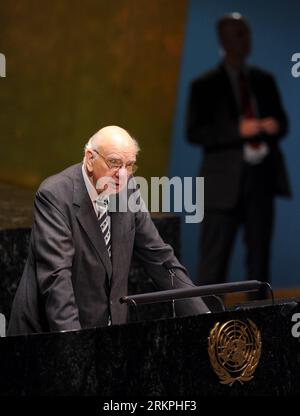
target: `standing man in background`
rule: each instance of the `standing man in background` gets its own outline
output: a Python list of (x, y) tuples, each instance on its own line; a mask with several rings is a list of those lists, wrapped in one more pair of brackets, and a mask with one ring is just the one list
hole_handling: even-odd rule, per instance
[(193, 81), (190, 91), (187, 115), (187, 134), (189, 142), (203, 147), (203, 161), (200, 174), (205, 179), (205, 213), (202, 231), (200, 261), (198, 284), (222, 283), (226, 281), (229, 261), (237, 232), (240, 225), (244, 226), (244, 239), (246, 247), (246, 258), (247, 278), (270, 282), (270, 252), (274, 219), (274, 199), (276, 195), (287, 196), (291, 194), (282, 154), (277, 143), (287, 134), (288, 123), (274, 79), (271, 74), (258, 68), (246, 65), (246, 60), (251, 50), (251, 31), (247, 22), (238, 12), (223, 16), (217, 23), (217, 29), (219, 40), (224, 52), (224, 59), (219, 66)]

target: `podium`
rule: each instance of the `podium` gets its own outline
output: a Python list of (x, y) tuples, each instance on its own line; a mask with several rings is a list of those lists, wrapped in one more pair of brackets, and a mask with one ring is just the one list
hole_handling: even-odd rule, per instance
[[(300, 338), (294, 337), (291, 330), (295, 323), (291, 318), (300, 311), (299, 301), (283, 302), (273, 306), (265, 305), (203, 315), (164, 319), (132, 323), (124, 325), (65, 332), (0, 338), (0, 395), (11, 396), (124, 396), (188, 396), (192, 397), (209, 396), (295, 395), (300, 393)], [(208, 347), (213, 328), (218, 324), (250, 321), (255, 325), (260, 333), (260, 357), (251, 380), (222, 384), (212, 365)], [(234, 353), (234, 345), (228, 345), (230, 350)]]
[[(0, 313), (4, 314), (7, 323), (9, 321), (13, 299), (19, 283), (24, 268), (28, 253), (31, 229), (29, 228), (18, 228), (2, 229), (0, 228)], [(171, 244), (177, 257), (180, 258), (180, 218), (177, 216), (161, 216), (163, 217), (152, 218), (154, 223), (165, 242)], [(150, 292), (155, 290), (155, 286), (138, 260), (134, 256), (130, 269), (128, 287), (130, 294)], [(144, 319), (157, 319), (162, 317), (166, 318), (171, 315), (171, 308), (169, 304), (158, 304), (154, 306), (150, 305), (144, 305), (140, 310), (140, 317)], [(131, 316), (132, 309), (130, 309), (130, 318), (134, 319), (136, 318)]]
[[(294, 337), (292, 331), (295, 324), (291, 317), (300, 312), (299, 300), (278, 302), (273, 306), (258, 304), (254, 307), (243, 306), (240, 310), (221, 312), (204, 315), (171, 318), (172, 310), (169, 304), (144, 305), (138, 309), (141, 322), (132, 322), (126, 325), (67, 332), (0, 338), (0, 396), (86, 396), (101, 397), (136, 396), (193, 397), (214, 396), (295, 395), (300, 393), (300, 338)], [(0, 230), (0, 311), (9, 319), (12, 300), (22, 272), (27, 255), (30, 228)], [(245, 366), (251, 370), (246, 375), (250, 380), (244, 381), (242, 377), (233, 382), (221, 373), (219, 364), (228, 360), (228, 368), (237, 365), (247, 356), (249, 347), (242, 333), (248, 329), (241, 326), (241, 322), (251, 327), (251, 321), (259, 332), (256, 338), (256, 361)], [(179, 219), (175, 217), (155, 219), (155, 224), (163, 238), (175, 248), (176, 255), (180, 255), (179, 238)], [(151, 292), (153, 287), (138, 263), (133, 261), (129, 278), (129, 293)], [(213, 336), (226, 323), (230, 329), (225, 335), (225, 344), (217, 345)], [(240, 335), (232, 341), (231, 331), (235, 332), (235, 327), (239, 327)], [(135, 317), (135, 313), (130, 313), (131, 319)]]

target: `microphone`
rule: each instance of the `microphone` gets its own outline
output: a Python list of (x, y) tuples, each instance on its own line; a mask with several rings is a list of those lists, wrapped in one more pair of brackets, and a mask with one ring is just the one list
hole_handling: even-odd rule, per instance
[[(174, 286), (174, 277), (185, 284), (186, 285), (193, 287), (196, 285), (186, 282), (178, 277), (176, 274), (175, 269), (173, 266), (171, 261), (167, 261), (163, 263), (163, 265), (167, 270), (170, 276), (172, 284), (172, 289)], [(220, 306), (222, 311), (226, 311), (224, 303), (221, 297), (217, 296), (218, 295), (211, 294), (210, 297), (215, 298), (218, 303)], [(175, 308), (175, 301), (174, 298), (172, 302), (173, 312), (173, 317), (176, 317)]]
[[(174, 268), (171, 261), (167, 261), (163, 263), (163, 266), (167, 271), (170, 277), (171, 281), (171, 287), (173, 290), (174, 286), (174, 277), (176, 277), (175, 269)], [(172, 315), (174, 319), (176, 316), (175, 305), (175, 301), (176, 300), (172, 299)]]

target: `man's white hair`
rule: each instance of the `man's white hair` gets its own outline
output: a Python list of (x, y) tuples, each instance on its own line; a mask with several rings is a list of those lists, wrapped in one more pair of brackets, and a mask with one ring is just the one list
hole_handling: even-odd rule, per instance
[[(84, 148), (84, 156), (86, 152), (86, 150), (90, 150), (94, 149), (94, 146), (101, 147), (103, 141), (107, 140), (105, 134), (103, 134), (103, 129), (101, 129), (92, 136), (85, 145)], [(130, 139), (131, 139), (132, 143), (135, 148), (137, 154), (140, 150), (140, 147), (136, 139), (134, 138), (127, 132)]]

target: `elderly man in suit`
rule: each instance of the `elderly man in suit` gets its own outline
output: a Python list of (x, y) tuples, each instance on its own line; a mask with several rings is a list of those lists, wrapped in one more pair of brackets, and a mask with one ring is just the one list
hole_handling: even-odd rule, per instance
[(251, 50), (251, 32), (247, 22), (238, 12), (222, 17), (217, 24), (218, 36), (224, 52), (224, 60), (218, 67), (194, 80), (191, 86), (187, 116), (187, 134), (189, 142), (203, 147), (203, 160), (200, 175), (205, 177), (205, 214), (202, 231), (199, 276), (199, 283), (209, 284), (226, 282), (228, 263), (232, 250), (234, 240), (240, 225), (244, 226), (246, 248), (247, 279), (255, 279), (268, 282), (270, 278), (269, 268), (271, 239), (274, 219), (274, 199), (275, 195), (290, 196), (290, 189), (282, 154), (278, 144), (287, 132), (287, 120), (274, 79), (268, 72), (246, 64), (246, 59)]
[[(172, 248), (163, 242), (147, 211), (143, 209), (133, 212), (110, 212), (110, 199), (126, 189), (127, 180), (135, 171), (136, 158), (139, 148), (137, 142), (122, 128), (115, 126), (109, 126), (102, 129), (91, 138), (86, 146), (83, 163), (75, 165), (45, 180), (38, 189), (35, 201), (34, 222), (32, 230), (28, 259), (14, 301), (7, 335), (67, 330), (126, 323), (127, 319), (127, 306), (119, 302), (119, 298), (127, 294), (128, 277), (132, 254), (134, 250), (159, 289), (171, 289), (170, 277), (164, 265), (166, 262), (176, 269), (177, 278), (174, 282), (174, 288), (180, 288), (192, 284), (184, 268), (175, 257)], [(209, 312), (202, 300), (198, 298), (178, 302), (178, 313), (183, 314), (195, 314)]]

